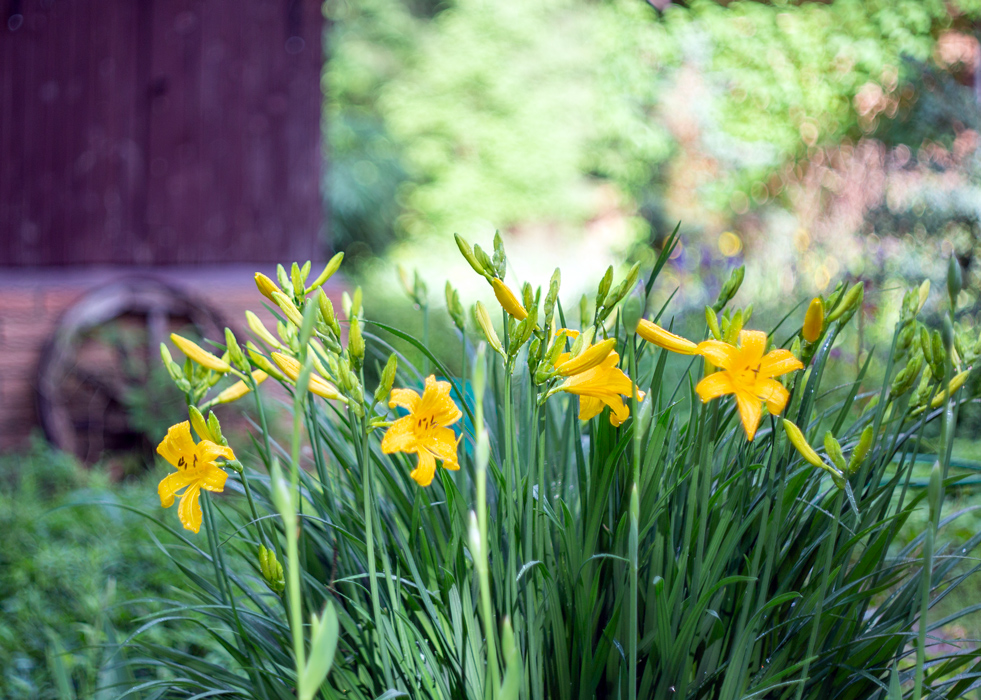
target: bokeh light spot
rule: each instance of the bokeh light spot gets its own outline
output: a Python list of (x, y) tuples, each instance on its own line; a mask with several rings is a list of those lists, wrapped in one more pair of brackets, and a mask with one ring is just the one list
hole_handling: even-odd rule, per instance
[(725, 257), (733, 257), (739, 254), (742, 250), (743, 245), (739, 236), (731, 231), (726, 231), (719, 236), (718, 243), (719, 250)]

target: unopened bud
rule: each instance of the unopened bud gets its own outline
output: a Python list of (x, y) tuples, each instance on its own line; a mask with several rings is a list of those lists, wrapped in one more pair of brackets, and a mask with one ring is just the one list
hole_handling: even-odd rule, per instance
[(742, 265), (732, 271), (729, 279), (723, 284), (718, 297), (713, 307), (716, 312), (721, 311), (736, 294), (741, 286), (745, 275), (745, 266)]
[(340, 336), (340, 327), (338, 322), (336, 316), (332, 302), (322, 288), (317, 297), (318, 305), (325, 324), (331, 328), (338, 337)]
[(893, 399), (898, 398), (910, 390), (921, 369), (923, 360), (918, 353), (910, 359), (905, 367), (896, 375), (891, 386), (889, 396)]
[(277, 279), (281, 288), (286, 289), (291, 286), (291, 282), (290, 278), (282, 264), (277, 264)]
[(947, 285), (950, 304), (952, 310), (956, 308), (956, 302), (963, 285), (962, 269), (955, 255), (950, 255), (947, 278)]
[(248, 326), (257, 337), (271, 347), (279, 349), (283, 347), (279, 339), (272, 335), (265, 327), (261, 320), (251, 311), (246, 310), (246, 317)]
[(487, 342), (491, 348), (503, 356), (505, 356), (503, 348), (494, 328), (489, 315), (482, 303), (478, 301), (474, 307), (474, 318), (477, 324), (481, 329)]
[(463, 308), (459, 298), (459, 294), (448, 280), (445, 287), (445, 295), (447, 310), (455, 326), (461, 333), (465, 333), (465, 321)]
[(840, 444), (831, 432), (827, 431), (824, 437), (824, 444), (826, 452), (834, 465), (842, 472), (846, 472), (846, 464)]
[(717, 315), (711, 306), (705, 305), (705, 317), (708, 328), (713, 338), (717, 340), (721, 340), (722, 336), (718, 321)]
[(545, 323), (546, 327), (550, 327), (553, 321), (554, 315), (554, 310), (556, 305), (561, 284), (561, 273), (559, 268), (556, 268), (550, 280), (549, 287), (545, 300), (544, 305)]
[(607, 268), (607, 269), (598, 286), (595, 302), (596, 309), (599, 309), (603, 306), (612, 283), (614, 271), (612, 265)]
[[(243, 380), (239, 380), (218, 394), (213, 401), (217, 404), (224, 404), (233, 402), (240, 399), (252, 391), (251, 386)], [(251, 375), (257, 386), (267, 379), (268, 373), (260, 369), (252, 371)]]
[(298, 298), (303, 296), (305, 290), (304, 283), (299, 267), (296, 262), (293, 262), (290, 271), (292, 287), (294, 292), (294, 296)]
[(508, 286), (502, 281), (495, 277), (492, 281), (492, 285), (496, 298), (507, 313), (511, 316), (520, 321), (528, 317), (528, 313)]
[(918, 303), (916, 313), (919, 313), (925, 305), (929, 295), (931, 284), (929, 279), (925, 279), (918, 288)]
[(944, 404), (950, 396), (962, 388), (970, 374), (970, 370), (966, 370), (954, 376), (950, 381), (949, 386), (946, 390), (935, 396), (931, 402), (931, 408), (937, 408)]
[(344, 258), (344, 253), (341, 252), (334, 255), (317, 278), (310, 286), (310, 290), (320, 287), (330, 279), (338, 270)]
[(481, 275), (486, 276), (489, 274), (477, 259), (471, 246), (463, 237), (458, 234), (454, 234), (454, 238), (461, 253), (474, 270), (474, 271)]
[(490, 257), (479, 245), (475, 245), (473, 249), (473, 253), (480, 266), (483, 270), (486, 270), (488, 275), (492, 274), (496, 274), (496, 267)]
[(849, 319), (860, 307), (864, 298), (864, 284), (861, 282), (857, 282), (843, 295), (841, 300), (827, 316), (826, 319), (828, 323), (834, 322), (848, 313)]
[(869, 452), (872, 445), (874, 433), (872, 425), (868, 425), (863, 431), (856, 446), (853, 451), (847, 467), (847, 473), (849, 476), (857, 473)]
[(282, 380), (284, 378), (282, 373), (267, 359), (251, 341), (246, 344), (246, 349), (251, 363), (262, 370), (267, 374), (278, 380)]
[(348, 353), (356, 370), (360, 370), (363, 363), (365, 352), (365, 344), (361, 329), (361, 325), (357, 317), (353, 317), (350, 322), (348, 338)]
[(824, 318), (824, 306), (821, 297), (815, 297), (810, 304), (805, 315), (802, 331), (802, 336), (807, 342), (812, 343), (819, 339), (823, 330)]
[(194, 362), (202, 366), (217, 372), (222, 373), (230, 371), (231, 367), (226, 361), (203, 349), (195, 343), (176, 334), (172, 333), (170, 337), (171, 341), (189, 358)]
[(221, 428), (220, 423), (216, 415), (213, 411), (209, 413), (207, 424), (214, 441), (218, 444), (227, 446), (228, 442), (224, 437)]
[(285, 589), (285, 581), (283, 568), (280, 562), (276, 558), (275, 553), (264, 546), (260, 544), (259, 555), (260, 570), (264, 579), (273, 591), (277, 593), (282, 593)]
[(261, 294), (272, 301), (272, 293), (275, 292), (282, 291), (280, 289), (273, 280), (261, 273), (257, 272), (254, 277), (257, 287)]
[(728, 327), (725, 333), (725, 341), (731, 345), (736, 345), (739, 335), (743, 328), (744, 324), (743, 310), (738, 309), (730, 320)]
[(282, 311), (288, 320), (298, 328), (303, 325), (303, 317), (299, 310), (289, 298), (281, 292), (273, 292), (272, 296), (273, 300)]
[(506, 256), (502, 238), (501, 237), (499, 231), (496, 231), (493, 241), (493, 256), (492, 260), (497, 277), (503, 277), (506, 270)]
[(381, 374), (380, 380), (375, 392), (374, 397), (375, 401), (379, 403), (385, 402), (390, 395), (396, 375), (397, 369), (397, 357), (393, 352), (390, 356)]
[(193, 405), (189, 405), (188, 408), (190, 422), (200, 440), (204, 440), (216, 443), (218, 442), (212, 434), (205, 419), (199, 409)]
[(230, 359), (233, 365), (242, 372), (249, 372), (251, 368), (231, 329), (225, 327), (226, 347)]

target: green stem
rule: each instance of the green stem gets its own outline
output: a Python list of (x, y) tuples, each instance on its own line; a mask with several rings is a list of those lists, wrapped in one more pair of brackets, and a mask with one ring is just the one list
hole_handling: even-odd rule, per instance
[(638, 589), (639, 567), (638, 542), (639, 534), (639, 483), (642, 443), (643, 437), (636, 391), (632, 386), (637, 376), (637, 368), (634, 338), (628, 333), (627, 343), (628, 357), (632, 387), (630, 398), (634, 429), (632, 476), (632, 486), (630, 500), (630, 525), (628, 546), (630, 563), (630, 577), (629, 581), (630, 599), (628, 642), (629, 659), (628, 700), (637, 700), (637, 667), (639, 623), (638, 616)]
[[(300, 583), (300, 568), (297, 526), (284, 521), (286, 531), (288, 568), (287, 569), (288, 589), (290, 605), (290, 621), (297, 674), (297, 683), (299, 683), (305, 668), (305, 656), (303, 634), (302, 607), (302, 599)], [(290, 478), (291, 482), (291, 498), (296, 498), (299, 507), (299, 482), (300, 434), (303, 410), (302, 401), (294, 401)], [(302, 392), (298, 392), (298, 398), (302, 396)]]

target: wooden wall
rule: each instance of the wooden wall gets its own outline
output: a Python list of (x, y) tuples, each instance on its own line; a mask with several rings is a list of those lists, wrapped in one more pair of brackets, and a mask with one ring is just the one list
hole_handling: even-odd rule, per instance
[(0, 267), (94, 264), (152, 265), (321, 259), (324, 217), (320, 191), (322, 16), (320, 0), (0, 0), (0, 243)]

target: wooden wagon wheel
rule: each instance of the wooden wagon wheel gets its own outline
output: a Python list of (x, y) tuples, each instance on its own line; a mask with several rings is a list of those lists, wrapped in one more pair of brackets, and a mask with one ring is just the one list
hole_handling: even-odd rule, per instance
[(152, 278), (129, 277), (114, 281), (87, 293), (63, 314), (52, 337), (46, 343), (39, 362), (36, 386), (39, 419), (47, 439), (60, 449), (73, 453), (86, 463), (97, 461), (106, 452), (149, 448), (149, 442), (134, 417), (134, 401), (138, 402), (143, 409), (163, 413), (167, 412), (169, 396), (172, 414), (183, 403), (167, 382), (150, 380), (162, 370), (158, 346), (173, 331), (193, 332), (203, 337), (219, 337), (223, 325), (218, 314), (170, 285)]

